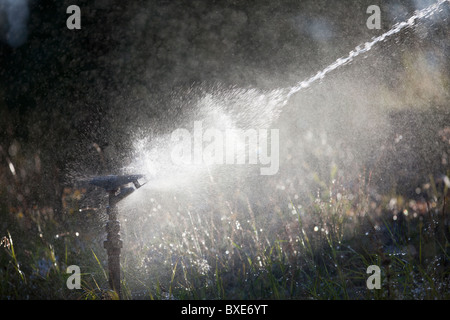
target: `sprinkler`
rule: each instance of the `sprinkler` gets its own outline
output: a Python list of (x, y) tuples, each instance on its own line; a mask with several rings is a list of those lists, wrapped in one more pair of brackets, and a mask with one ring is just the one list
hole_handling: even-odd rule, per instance
[[(109, 279), (110, 288), (117, 293), (119, 299), (121, 299), (120, 276), (120, 253), (122, 246), (122, 241), (120, 238), (120, 223), (117, 218), (118, 214), (117, 203), (145, 184), (144, 175), (126, 175), (122, 176), (113, 175), (103, 176), (95, 177), (88, 182), (95, 186), (103, 188), (108, 194), (108, 198), (109, 202), (107, 208), (108, 220), (106, 226), (107, 237), (103, 247), (107, 250), (108, 259)], [(131, 183), (135, 186), (130, 186)]]

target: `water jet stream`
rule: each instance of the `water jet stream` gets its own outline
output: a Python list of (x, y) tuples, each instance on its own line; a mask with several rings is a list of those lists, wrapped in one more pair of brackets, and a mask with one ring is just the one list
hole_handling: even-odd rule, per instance
[(301, 90), (310, 87), (311, 84), (318, 80), (322, 80), (327, 74), (338, 68), (351, 62), (356, 57), (370, 50), (377, 43), (385, 40), (389, 37), (398, 33), (404, 29), (414, 26), (417, 20), (425, 18), (428, 18), (434, 14), (445, 2), (450, 3), (450, 0), (439, 0), (439, 1), (423, 9), (415, 11), (414, 15), (407, 20), (396, 24), (388, 31), (372, 39), (372, 41), (359, 45), (346, 56), (340, 58), (313, 76), (300, 82), (295, 86), (290, 89), (284, 102), (285, 105), (291, 96)]

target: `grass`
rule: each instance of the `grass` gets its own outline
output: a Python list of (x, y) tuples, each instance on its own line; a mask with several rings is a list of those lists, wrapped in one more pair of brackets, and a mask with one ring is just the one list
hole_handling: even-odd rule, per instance
[[(347, 190), (335, 179), (330, 179), (331, 183), (322, 183), (323, 188), (305, 204), (286, 192), (286, 205), (273, 207), (272, 220), (259, 217), (246, 198), (241, 205), (233, 204), (222, 198), (217, 204), (223, 211), (205, 217), (178, 202), (178, 211), (165, 212), (166, 225), (153, 237), (142, 239), (142, 230), (125, 230), (122, 260), (122, 287), (124, 299), (446, 299), (450, 299), (449, 237), (450, 231), (447, 217), (449, 212), (448, 186), (431, 180), (423, 187), (429, 200), (425, 202), (404, 198), (394, 193), (377, 197), (369, 196), (368, 183), (362, 179), (355, 190)], [(26, 231), (16, 228), (15, 232), (5, 231), (0, 252), (0, 298), (6, 299), (117, 299), (116, 295), (108, 289), (105, 252), (98, 239), (85, 238), (70, 230), (60, 237), (46, 237), (45, 225), (41, 225), (38, 232)], [(64, 271), (71, 264), (78, 264), (82, 271), (82, 290), (69, 290), (65, 284), (69, 275)], [(381, 290), (368, 290), (366, 284), (369, 275), (365, 272), (371, 264), (381, 268)], [(75, 214), (70, 219), (80, 219)]]

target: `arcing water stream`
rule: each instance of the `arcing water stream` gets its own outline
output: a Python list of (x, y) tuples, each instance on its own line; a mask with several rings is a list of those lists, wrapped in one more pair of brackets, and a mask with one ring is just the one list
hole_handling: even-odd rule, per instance
[(432, 5), (421, 10), (416, 11), (408, 20), (395, 24), (390, 30), (374, 38), (369, 42), (365, 42), (363, 45), (359, 45), (353, 50), (346, 57), (340, 58), (310, 78), (300, 82), (296, 86), (292, 87), (287, 95), (285, 103), (294, 94), (303, 89), (308, 87), (313, 83), (324, 78), (327, 74), (340, 67), (353, 61), (354, 58), (369, 51), (375, 45), (380, 42), (381, 42), (407, 28), (413, 27), (416, 23), (417, 20), (428, 18), (437, 12), (444, 3), (450, 3), (450, 0), (440, 0)]

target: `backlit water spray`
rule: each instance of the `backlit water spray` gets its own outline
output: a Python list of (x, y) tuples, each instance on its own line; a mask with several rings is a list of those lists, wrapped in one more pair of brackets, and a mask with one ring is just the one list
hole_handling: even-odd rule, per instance
[[(281, 203), (273, 190), (278, 188), (276, 179), (259, 179), (260, 174), (247, 166), (224, 165), (216, 166), (195, 160), (196, 125), (200, 124), (204, 130), (212, 128), (224, 134), (234, 130), (250, 130), (256, 134), (271, 128), (293, 95), (310, 87), (314, 83), (323, 79), (331, 72), (351, 62), (357, 57), (368, 52), (377, 44), (408, 28), (414, 27), (418, 20), (428, 18), (435, 14), (447, 0), (441, 0), (427, 8), (418, 11), (406, 21), (395, 24), (390, 30), (357, 47), (313, 76), (291, 87), (265, 91), (255, 89), (221, 88), (185, 96), (182, 100), (185, 105), (173, 107), (168, 113), (171, 117), (167, 123), (147, 124), (151, 131), (142, 131), (134, 140), (134, 153), (128, 166), (123, 168), (123, 174), (145, 174), (149, 183), (120, 203), (125, 237), (124, 254), (130, 263), (134, 260), (138, 275), (145, 273), (151, 281), (172, 282), (177, 268), (187, 273), (193, 268), (202, 276), (211, 273), (213, 261), (228, 262), (235, 247), (241, 252), (260, 254), (259, 249), (263, 243), (271, 243), (269, 238), (276, 235), (280, 222), (277, 215)], [(173, 140), (173, 131), (182, 130), (192, 139), (187, 150), (192, 161), (182, 165), (173, 162), (173, 151), (179, 142)], [(235, 150), (250, 150), (248, 142), (242, 137), (235, 142)], [(301, 207), (294, 207), (290, 198), (290, 208), (295, 215), (301, 215)], [(172, 273), (172, 280), (152, 279), (152, 277), (168, 277)], [(263, 267), (263, 258), (258, 256), (258, 266)], [(259, 145), (256, 149), (257, 156), (262, 152)], [(307, 224), (310, 218), (303, 216)], [(135, 253), (145, 251), (144, 256)], [(252, 230), (244, 235), (243, 230)], [(264, 164), (258, 163), (259, 170)], [(205, 141), (199, 141), (203, 147)], [(270, 147), (274, 151), (273, 141)]]
[[(311, 77), (302, 81), (291, 87), (267, 91), (254, 89), (226, 88), (221, 88), (214, 90), (210, 93), (204, 93), (201, 98), (193, 103), (194, 107), (188, 106), (183, 117), (183, 123), (182, 128), (192, 132), (193, 123), (200, 120), (205, 128), (214, 128), (224, 132), (228, 130), (263, 129), (269, 128), (281, 113), (283, 108), (292, 96), (300, 91), (308, 88), (314, 83), (321, 80), (333, 71), (351, 62), (357, 57), (370, 51), (373, 47), (405, 29), (414, 27), (418, 20), (429, 18), (439, 10), (444, 3), (449, 3), (449, 0), (439, 0), (439, 1), (421, 10), (417, 10), (408, 20), (397, 23), (388, 31), (363, 44), (359, 45), (346, 56), (338, 59)], [(202, 174), (210, 173), (211, 167), (201, 163), (191, 164), (183, 166), (174, 165), (170, 155), (174, 145), (169, 134), (146, 137), (144, 132), (144, 138), (138, 138), (135, 142), (135, 161), (123, 170), (127, 173), (140, 172), (148, 175), (155, 180), (147, 186), (151, 188), (163, 189), (184, 188), (190, 184), (203, 183), (207, 175), (202, 178)], [(245, 141), (238, 142), (236, 148), (249, 151), (249, 148)], [(229, 167), (226, 174), (230, 174)]]

